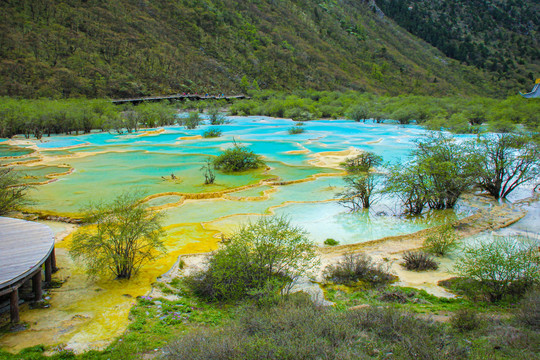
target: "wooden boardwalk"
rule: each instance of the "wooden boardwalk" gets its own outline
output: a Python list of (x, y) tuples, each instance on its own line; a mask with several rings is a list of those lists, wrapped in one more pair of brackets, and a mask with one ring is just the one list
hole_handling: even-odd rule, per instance
[(33, 222), (10, 218), (0, 217), (0, 295), (11, 294), (11, 315), (14, 322), (18, 322), (18, 289), (23, 283), (32, 279), (36, 300), (41, 299), (41, 279), (42, 265), (45, 265), (45, 275), (46, 281), (51, 281), (51, 272), (55, 270), (54, 247), (54, 234), (48, 226)]
[(201, 100), (218, 100), (222, 99), (227, 101), (245, 99), (250, 99), (250, 97), (243, 95), (225, 96), (203, 95), (199, 95), (185, 94), (187, 95), (179, 94), (174, 95), (164, 96), (142, 97), (136, 98), (120, 99), (112, 100), (112, 104), (122, 104), (127, 103), (138, 104), (144, 102), (150, 102), (166, 100), (181, 100), (179, 101), (188, 100), (198, 101)]

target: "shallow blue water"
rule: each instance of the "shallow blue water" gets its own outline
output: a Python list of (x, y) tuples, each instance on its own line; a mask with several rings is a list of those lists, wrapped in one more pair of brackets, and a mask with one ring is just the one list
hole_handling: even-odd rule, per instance
[[(164, 127), (162, 133), (140, 136), (151, 129), (134, 134), (94, 133), (76, 136), (53, 136), (36, 143), (45, 156), (60, 156), (50, 164), (71, 164), (76, 171), (51, 184), (38, 187), (33, 195), (40, 208), (62, 213), (75, 213), (90, 200), (113, 197), (127, 187), (138, 187), (150, 194), (173, 192), (211, 192), (256, 182), (266, 176), (278, 176), (284, 181), (305, 179), (316, 173), (334, 173), (338, 170), (312, 167), (309, 162), (315, 153), (346, 150), (352, 147), (381, 155), (385, 161), (405, 161), (415, 141), (429, 132), (415, 125), (360, 123), (344, 120), (306, 121), (303, 134), (289, 135), (287, 130), (297, 124), (291, 120), (259, 117), (231, 117), (231, 123), (218, 126), (223, 133), (222, 137), (207, 139), (179, 139), (185, 137), (201, 135), (211, 126), (206, 123), (191, 131), (177, 125)], [(201, 200), (187, 203), (183, 206), (166, 210), (167, 225), (189, 222), (208, 222), (221, 217), (239, 214), (265, 214), (273, 206), (277, 214), (290, 216), (293, 222), (306, 228), (317, 242), (322, 242), (330, 236), (344, 244), (411, 232), (433, 225), (439, 220), (408, 220), (392, 215), (391, 203), (381, 201), (370, 214), (365, 212), (352, 214), (335, 202), (315, 203), (294, 203), (290, 202), (322, 201), (334, 199), (343, 186), (341, 177), (323, 177), (313, 181), (279, 187), (265, 201)], [(204, 186), (200, 169), (206, 156), (216, 156), (224, 149), (233, 146), (233, 141), (246, 146), (264, 157), (271, 169), (267, 174), (233, 175), (217, 173), (217, 185)], [(182, 180), (173, 182), (164, 179), (173, 173)], [(67, 155), (82, 153), (90, 156), (72, 159)], [(106, 152), (96, 156), (91, 152)], [(238, 216), (238, 222), (246, 217)]]

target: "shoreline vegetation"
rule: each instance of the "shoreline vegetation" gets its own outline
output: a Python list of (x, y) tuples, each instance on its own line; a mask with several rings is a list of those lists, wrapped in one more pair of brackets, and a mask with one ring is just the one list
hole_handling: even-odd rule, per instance
[(250, 91), (250, 100), (239, 100), (229, 105), (225, 100), (148, 103), (137, 105), (115, 105), (104, 99), (29, 100), (4, 97), (0, 99), (0, 138), (10, 138), (16, 135), (39, 139), (55, 134), (77, 135), (97, 131), (106, 131), (120, 133), (131, 133), (141, 129), (178, 124), (190, 127), (183, 118), (177, 118), (178, 111), (207, 112), (211, 117), (220, 109), (226, 109), (229, 114), (241, 116), (257, 115), (292, 119), (299, 122), (320, 119), (350, 119), (358, 122), (372, 120), (375, 124), (390, 121), (405, 125), (417, 124), (431, 130), (446, 130), (456, 133), (465, 133), (531, 131), (540, 132), (540, 101), (536, 99), (527, 99), (517, 96), (500, 99), (481, 97), (447, 97), (409, 96), (389, 97), (351, 91), (345, 92), (315, 91), (307, 90), (290, 93), (271, 91)]

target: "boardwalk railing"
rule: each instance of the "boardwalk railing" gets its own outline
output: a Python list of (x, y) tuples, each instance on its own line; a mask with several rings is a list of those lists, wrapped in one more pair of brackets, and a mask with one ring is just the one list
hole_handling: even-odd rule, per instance
[(122, 104), (127, 103), (138, 104), (142, 102), (150, 102), (166, 100), (181, 100), (179, 101), (188, 100), (198, 101), (203, 100), (220, 100), (222, 99), (227, 101), (245, 99), (250, 99), (250, 97), (245, 95), (224, 96), (214, 95), (201, 95), (185, 94), (187, 95), (179, 94), (174, 95), (164, 96), (142, 97), (136, 98), (120, 99), (112, 100), (112, 104)]

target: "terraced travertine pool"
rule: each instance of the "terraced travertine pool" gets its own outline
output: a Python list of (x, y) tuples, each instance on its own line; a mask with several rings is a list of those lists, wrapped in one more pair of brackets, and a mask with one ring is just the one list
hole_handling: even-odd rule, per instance
[[(22, 312), (22, 320), (33, 324), (30, 331), (0, 337), (0, 345), (14, 350), (40, 343), (51, 344), (61, 343), (78, 350), (104, 346), (124, 330), (133, 297), (146, 294), (157, 277), (169, 269), (180, 254), (208, 251), (216, 248), (221, 233), (229, 233), (242, 223), (257, 216), (275, 213), (289, 217), (293, 223), (304, 227), (316, 243), (321, 244), (328, 238), (336, 239), (342, 244), (361, 242), (389, 236), (410, 233), (468, 213), (469, 207), (462, 203), (456, 211), (439, 211), (415, 218), (400, 217), (395, 204), (383, 198), (368, 212), (350, 213), (334, 200), (344, 185), (339, 162), (359, 151), (371, 151), (382, 156), (385, 162), (405, 162), (415, 140), (426, 134), (426, 130), (412, 125), (405, 126), (389, 124), (359, 123), (344, 120), (307, 122), (303, 134), (289, 135), (287, 130), (295, 124), (292, 120), (261, 117), (230, 117), (231, 123), (219, 126), (223, 133), (220, 138), (205, 139), (200, 136), (210, 125), (203, 125), (191, 131), (177, 126), (142, 131), (136, 134), (95, 133), (77, 136), (51, 136), (40, 141), (21, 139), (3, 141), (0, 147), (0, 165), (17, 162), (17, 169), (22, 170), (29, 183), (38, 184), (31, 191), (32, 203), (26, 210), (61, 215), (77, 216), (90, 201), (109, 200), (130, 187), (144, 192), (149, 205), (164, 212), (165, 219), (167, 255), (144, 267), (133, 280), (120, 282), (109, 279), (87, 279), (77, 264), (73, 264), (67, 255), (70, 238), (58, 244), (58, 260), (62, 269), (58, 276), (67, 280), (60, 290), (52, 290), (51, 309), (37, 309)], [(204, 186), (204, 178), (200, 170), (206, 158), (215, 156), (235, 142), (248, 146), (255, 152), (263, 156), (269, 168), (237, 174), (217, 173), (216, 184)], [(66, 232), (69, 226), (54, 224), (58, 233)]]
[[(266, 214), (270, 211), (289, 216), (311, 232), (316, 242), (321, 243), (329, 236), (345, 244), (414, 231), (432, 225), (433, 220), (455, 215), (449, 212), (434, 215), (424, 219), (406, 219), (395, 216), (395, 206), (383, 200), (369, 213), (350, 214), (335, 202), (328, 203), (343, 187), (339, 168), (333, 164), (316, 161), (324, 158), (343, 159), (346, 153), (336, 153), (353, 148), (363, 151), (372, 151), (383, 156), (385, 161), (405, 161), (414, 141), (427, 132), (419, 127), (342, 121), (316, 121), (305, 124), (306, 132), (298, 135), (289, 135), (287, 129), (295, 124), (291, 120), (260, 117), (233, 117), (230, 124), (222, 125), (223, 136), (212, 139), (199, 138), (209, 124), (190, 131), (178, 126), (165, 127), (162, 131), (149, 131), (125, 135), (98, 133), (76, 136), (54, 136), (24, 147), (10, 147), (2, 145), (1, 154), (27, 154), (35, 159), (38, 154), (42, 161), (17, 164), (31, 183), (42, 183), (60, 173), (67, 174), (54, 177), (56, 181), (36, 187), (32, 193), (33, 205), (28, 209), (62, 215), (77, 216), (88, 202), (104, 199), (110, 199), (127, 188), (135, 188), (152, 197), (149, 204), (153, 206), (174, 205), (165, 210), (167, 227), (185, 223), (206, 223), (239, 214)], [(264, 156), (270, 168), (238, 174), (217, 173), (216, 184), (204, 185), (200, 169), (207, 157), (216, 155), (225, 148), (232, 146), (233, 140), (249, 147), (256, 153)], [(178, 194), (175, 198), (169, 193), (214, 193), (235, 188), (240, 189), (224, 197), (179, 203)], [(308, 180), (283, 186), (260, 182), (278, 177), (281, 183)], [(235, 222), (242, 222), (242, 216), (234, 216)], [(323, 220), (326, 231), (319, 231)], [(36, 153), (30, 153), (30, 148), (36, 149)], [(171, 173), (178, 179), (172, 180)]]

